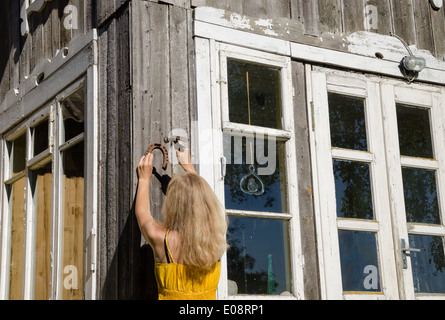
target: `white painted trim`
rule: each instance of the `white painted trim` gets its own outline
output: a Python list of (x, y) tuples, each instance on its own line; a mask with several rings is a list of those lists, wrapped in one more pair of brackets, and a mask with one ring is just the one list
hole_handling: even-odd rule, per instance
[(98, 237), (96, 236), (98, 228), (97, 220), (98, 218), (99, 168), (98, 158), (99, 148), (99, 121), (98, 117), (99, 113), (99, 88), (98, 67), (94, 65), (88, 69), (87, 76), (85, 110), (86, 108), (85, 127), (85, 137), (86, 159), (85, 164), (86, 168), (85, 191), (85, 209), (84, 244), (85, 248), (84, 261), (84, 284), (83, 288), (86, 300), (95, 300), (97, 293), (97, 267)]
[(267, 52), (290, 56), (291, 51), (290, 50), (289, 42), (259, 35), (241, 31), (203, 22), (196, 19), (194, 28), (196, 36), (223, 42), (229, 44), (236, 45), (253, 49), (256, 49)]

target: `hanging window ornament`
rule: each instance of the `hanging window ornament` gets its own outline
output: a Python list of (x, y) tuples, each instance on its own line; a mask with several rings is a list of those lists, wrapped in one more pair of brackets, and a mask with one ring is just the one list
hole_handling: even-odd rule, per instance
[(246, 175), (241, 179), (240, 184), (240, 188), (242, 192), (251, 195), (256, 195), (258, 196), (264, 194), (265, 190), (265, 188), (264, 184), (260, 178), (256, 173), (255, 165), (251, 165), (249, 168), (250, 173)]
[[(257, 171), (254, 162), (255, 162), (252, 141), (250, 144), (250, 153), (251, 159), (250, 157), (252, 163), (249, 168), (250, 172), (243, 177), (240, 181), (240, 188), (243, 193), (251, 195), (256, 195), (258, 196), (264, 194), (265, 190), (265, 187), (263, 182), (256, 172)], [(251, 116), (250, 99), (249, 76), (248, 70), (246, 73), (247, 88), (248, 112), (249, 125), (251, 125)]]

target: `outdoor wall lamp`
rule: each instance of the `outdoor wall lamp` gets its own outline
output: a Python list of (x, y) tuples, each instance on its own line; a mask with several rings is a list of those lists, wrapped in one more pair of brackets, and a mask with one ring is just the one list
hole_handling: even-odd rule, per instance
[(402, 73), (409, 83), (413, 82), (417, 78), (419, 73), (426, 67), (426, 60), (421, 57), (416, 57), (411, 50), (404, 40), (392, 32), (391, 35), (399, 39), (408, 51), (410, 55), (403, 58), (400, 64), (400, 68)]

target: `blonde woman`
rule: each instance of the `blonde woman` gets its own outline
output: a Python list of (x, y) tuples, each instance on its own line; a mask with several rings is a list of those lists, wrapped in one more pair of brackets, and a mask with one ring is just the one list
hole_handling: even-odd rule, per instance
[(221, 269), (219, 261), (227, 247), (225, 236), (227, 231), (227, 219), (216, 196), (206, 181), (197, 174), (191, 163), (189, 149), (185, 148), (183, 152), (177, 151), (178, 160), (185, 172), (173, 178), (169, 184), (163, 210), (164, 220), (162, 224), (153, 218), (150, 211), (149, 188), (153, 165), (153, 154), (142, 157), (138, 166), (139, 183), (136, 199), (135, 212), (142, 235), (153, 249), (155, 262), (155, 275), (158, 287), (159, 300), (215, 300)]

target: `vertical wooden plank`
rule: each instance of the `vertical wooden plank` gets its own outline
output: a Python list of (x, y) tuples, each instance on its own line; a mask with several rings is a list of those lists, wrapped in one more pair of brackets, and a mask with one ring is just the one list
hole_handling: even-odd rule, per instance
[(77, 8), (77, 17), (72, 17), (77, 20), (77, 28), (73, 28), (72, 31), (72, 38), (74, 38), (82, 36), (85, 34), (85, 1), (83, 0), (71, 0), (74, 7)]
[[(170, 56), (171, 108), (171, 135), (176, 135), (189, 137), (190, 129), (190, 124), (189, 103), (189, 87), (188, 83), (189, 77), (187, 68), (188, 64), (188, 29), (187, 10), (173, 5), (170, 9), (170, 45), (169, 52)], [(183, 171), (181, 167), (177, 165), (173, 167), (173, 174), (179, 173)], [(171, 148), (170, 160), (176, 160), (174, 149)]]
[(61, 49), (68, 46), (71, 40), (72, 36), (72, 30), (65, 27), (64, 24), (64, 20), (67, 16), (68, 15), (64, 13), (65, 6), (73, 4), (71, 0), (62, 0), (58, 1), (58, 12), (60, 36), (60, 45), (59, 49)]
[(374, 32), (385, 35), (389, 35), (393, 30), (393, 26), (392, 13), (391, 4), (389, 0), (365, 0), (365, 7), (370, 11), (366, 10), (367, 14), (374, 14), (371, 10), (377, 10), (377, 19), (378, 17), (377, 29), (372, 28), (368, 31)]
[(291, 10), (292, 18), (301, 21), (304, 25), (305, 33), (310, 35), (317, 36), (319, 35), (319, 24), (318, 1), (291, 0)]
[(413, 5), (412, 0), (392, 0), (391, 2), (393, 14), (393, 18), (394, 24), (393, 31), (400, 37), (409, 45), (416, 45), (416, 36), (414, 18)]
[(414, 7), (414, 17), (416, 33), (416, 44), (418, 49), (427, 50), (434, 54), (434, 48), (432, 28), (432, 24), (430, 12), (431, 5), (428, 1), (420, 0), (413, 0)]
[[(10, 89), (18, 89), (20, 81), (20, 73), (19, 64), (21, 48), (21, 40), (20, 23), (19, 19), (12, 19), (10, 22), (9, 38), (10, 46), (10, 54), (9, 58), (10, 72)], [(20, 17), (20, 5), (18, 1), (11, 1), (10, 4), (10, 12), (12, 17)]]
[(43, 17), (43, 13), (39, 12), (36, 12), (31, 15), (30, 30), (30, 34), (32, 38), (32, 51), (30, 59), (31, 59), (31, 64), (30, 66), (31, 74), (34, 69), (44, 58), (44, 34)]
[(53, 1), (48, 4), (51, 8), (52, 9), (51, 14), (51, 32), (52, 52), (52, 56), (55, 56), (60, 48), (60, 28), (61, 24), (60, 23), (59, 12), (58, 7), (59, 5), (57, 1)]
[[(143, 12), (136, 21), (145, 21), (139, 25), (135, 23), (133, 27), (138, 30), (134, 32), (133, 41), (133, 60), (134, 124), (135, 135), (134, 146), (135, 157), (133, 165), (135, 169), (140, 158), (150, 144), (161, 142), (163, 137), (171, 131), (170, 72), (170, 63), (168, 6), (158, 4), (150, 2), (146, 2), (137, 8)], [(162, 185), (158, 179), (152, 179), (151, 186), (151, 207), (153, 215), (156, 219), (161, 219), (161, 212), (164, 196), (162, 192)], [(154, 163), (159, 178), (168, 173), (163, 172), (161, 166), (162, 158), (156, 155)], [(178, 50), (175, 46), (174, 50)]]
[(342, 22), (342, 11), (341, 0), (318, 0), (319, 24), (320, 31), (325, 32), (335, 33), (339, 33), (343, 31)]
[(355, 32), (364, 30), (364, 4), (363, 0), (343, 0), (343, 18), (344, 32), (349, 35)]
[(435, 52), (434, 52), (437, 59), (445, 61), (445, 7), (445, 3), (441, 10), (430, 9), (433, 37)]
[(307, 104), (306, 97), (305, 68), (304, 64), (297, 62), (292, 62), (292, 78), (295, 95), (294, 100), (294, 117), (297, 163), (298, 188), (301, 236), (301, 246), (303, 253), (305, 263), (304, 274), (304, 283), (305, 299), (312, 300), (320, 299), (320, 278), (318, 268), (317, 250), (315, 228), (315, 217), (313, 201), (313, 190), (311, 169), (311, 159), (309, 141), (309, 126), (306, 108)]
[[(187, 76), (186, 64), (184, 65), (184, 52), (187, 48), (184, 33), (185, 23), (182, 9), (178, 8), (172, 9), (169, 16), (169, 6), (140, 0), (132, 2), (132, 69), (133, 113), (132, 124), (134, 133), (132, 142), (133, 150), (132, 191), (136, 196), (137, 188), (136, 166), (149, 144), (162, 142), (163, 137), (170, 133), (172, 126), (171, 104), (174, 99), (178, 112), (174, 125), (188, 122), (187, 116), (179, 120), (183, 113), (183, 108), (187, 108), (188, 95), (182, 79)], [(156, 281), (153, 276), (154, 268), (153, 254), (151, 248), (142, 240), (139, 232), (134, 233), (139, 236), (138, 246), (143, 245), (140, 249), (141, 263), (138, 270), (141, 281), (139, 288), (141, 296), (147, 299), (157, 299), (157, 290)], [(153, 216), (158, 220), (162, 220), (162, 206), (165, 198), (166, 182), (171, 178), (171, 168), (164, 172), (161, 167), (162, 157), (156, 152), (154, 164), (154, 173), (150, 189), (150, 205)], [(170, 72), (174, 72), (178, 79), (171, 79)], [(170, 44), (177, 40), (181, 45), (173, 44), (170, 50)], [(169, 30), (170, 20), (174, 26)], [(184, 106), (179, 108), (182, 98)], [(174, 56), (170, 62), (170, 54)], [(176, 40), (170, 40), (171, 36)], [(178, 53), (172, 52), (178, 50)]]
[(44, 52), (43, 57), (48, 59), (52, 59), (53, 55), (52, 40), (52, 19), (51, 19), (53, 7), (52, 8), (52, 3), (48, 3), (45, 7), (42, 14), (43, 16), (43, 48)]
[(11, 43), (8, 34), (10, 34), (9, 29), (10, 21), (9, 23), (10, 10), (9, 1), (3, 1), (0, 8), (2, 10), (0, 24), (0, 43), (1, 47), (7, 49), (0, 50), (0, 101), (3, 101), (3, 99), (10, 88), (10, 67), (9, 63), (10, 51)]

